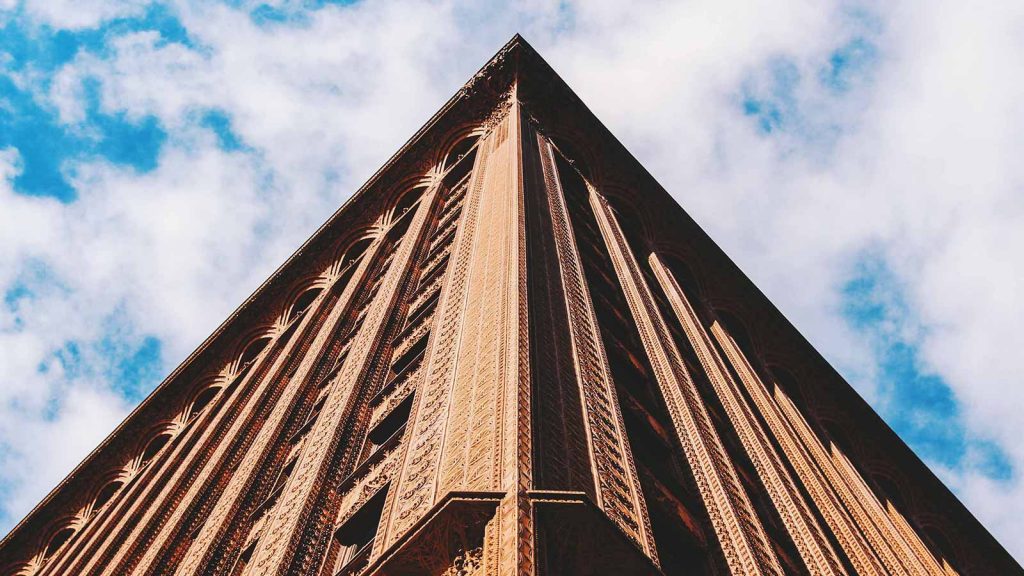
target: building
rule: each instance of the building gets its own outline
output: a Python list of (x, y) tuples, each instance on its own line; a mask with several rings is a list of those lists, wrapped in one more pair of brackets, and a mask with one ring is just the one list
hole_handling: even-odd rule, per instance
[(447, 575), (492, 574), (880, 574), (933, 575), (1022, 573), (1019, 566), (602, 125), (530, 46), (517, 35), (478, 73), (0, 544), (0, 569), (4, 574)]

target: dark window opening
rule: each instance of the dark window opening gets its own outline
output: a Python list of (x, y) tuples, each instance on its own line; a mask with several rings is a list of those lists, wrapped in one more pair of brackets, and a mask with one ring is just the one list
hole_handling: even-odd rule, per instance
[(241, 553), (235, 563), (230, 572), (231, 576), (237, 576), (243, 573), (244, 570), (251, 560), (259, 540), (256, 540), (249, 544)]
[(360, 258), (372, 243), (372, 239), (368, 238), (363, 238), (349, 247), (345, 254), (345, 259), (351, 262)]
[(93, 510), (98, 510), (104, 507), (113, 497), (123, 485), (123, 482), (116, 480), (105, 485), (97, 495), (93, 505)]
[(290, 316), (290, 320), (297, 318), (305, 312), (313, 302), (323, 289), (320, 288), (313, 288), (302, 293), (298, 299), (294, 303)]
[(357, 567), (351, 565), (367, 559), (378, 530), (385, 502), (386, 489), (381, 489), (358, 511), (335, 532), (330, 555), (334, 557), (334, 575), (346, 571), (353, 571)]
[(298, 458), (294, 458), (285, 465), (285, 466), (276, 477), (266, 498), (256, 507), (251, 516), (257, 519), (273, 507), (282, 493), (289, 477), (293, 472)]
[(267, 345), (270, 341), (270, 337), (261, 337), (248, 345), (241, 356), (239, 362), (239, 366), (246, 366), (253, 362), (258, 355)]
[(408, 421), (411, 412), (413, 397), (412, 393), (399, 404), (379, 423), (369, 432), (367, 437), (372, 446), (372, 451), (375, 451), (385, 444), (393, 437), (403, 431)]
[(436, 291), (434, 294), (422, 303), (414, 310), (412, 310), (406, 324), (406, 328), (413, 326), (417, 324), (433, 311), (439, 300), (440, 295), (440, 291)]
[(199, 413), (210, 403), (220, 390), (220, 386), (210, 386), (202, 391), (194, 400), (191, 411), (191, 416), (193, 417)]
[(425, 351), (428, 341), (429, 332), (422, 335), (412, 346), (397, 359), (393, 362), (391, 371), (395, 375), (404, 373), (418, 358)]
[(172, 436), (168, 433), (163, 433), (151, 440), (145, 449), (142, 456), (142, 463), (145, 464), (151, 461), (156, 455), (169, 441)]
[(46, 549), (44, 556), (45, 558), (49, 558), (56, 552), (75, 534), (75, 530), (70, 527), (65, 527), (55, 534), (51, 539)]
[(468, 174), (472, 168), (476, 154), (477, 149), (475, 146), (478, 140), (475, 136), (463, 140), (454, 146), (445, 159), (443, 168), (446, 172), (444, 179), (444, 183), (449, 186), (452, 187)]
[(411, 209), (420, 199), (426, 190), (424, 187), (417, 187), (404, 194), (395, 205), (393, 211), (393, 220), (396, 221), (411, 211)]
[[(412, 221), (412, 218), (400, 218), (393, 223), (392, 226), (387, 233), (388, 238), (397, 245), (404, 235)], [(388, 256), (393, 257), (394, 253)], [(407, 213), (412, 211), (407, 209)]]
[(444, 168), (448, 169), (463, 158), (473, 147), (476, 144), (478, 137), (466, 137), (451, 148), (444, 161)]
[(303, 423), (300, 427), (289, 439), (290, 443), (294, 444), (311, 429), (313, 425), (316, 421), (326, 401), (328, 395), (325, 390), (317, 399), (315, 403), (311, 408), (307, 415), (303, 420)]
[(444, 270), (443, 264), (448, 261), (449, 255), (445, 253), (445, 255), (432, 261), (428, 261), (429, 268), (426, 269), (421, 277), (419, 284), (421, 286), (426, 285), (433, 280)]

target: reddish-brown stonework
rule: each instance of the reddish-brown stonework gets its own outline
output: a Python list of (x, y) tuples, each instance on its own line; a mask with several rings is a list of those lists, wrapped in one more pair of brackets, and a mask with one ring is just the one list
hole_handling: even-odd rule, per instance
[(928, 575), (1021, 574), (1019, 566), (599, 122), (533, 49), (517, 35), (0, 544), (0, 574), (439, 575), (497, 574)]

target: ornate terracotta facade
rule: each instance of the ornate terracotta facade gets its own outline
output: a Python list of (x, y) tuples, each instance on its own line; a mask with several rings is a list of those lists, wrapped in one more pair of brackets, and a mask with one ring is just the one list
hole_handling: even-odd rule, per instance
[(1021, 568), (801, 336), (588, 110), (532, 48), (516, 36), (0, 544), (2, 574), (443, 575), (498, 574), (931, 575), (1021, 573)]

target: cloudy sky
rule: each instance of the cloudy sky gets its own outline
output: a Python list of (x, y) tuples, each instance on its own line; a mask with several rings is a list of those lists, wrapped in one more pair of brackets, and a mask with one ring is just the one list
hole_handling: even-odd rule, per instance
[(470, 0), (359, 2), (348, 5), (317, 1), (0, 0), (0, 535), (7, 531), (515, 32), (522, 32), (593, 110), (1019, 560), (1024, 558), (1024, 385), (1017, 365), (1024, 336), (1024, 148), (1024, 2), (766, 0), (525, 2), (515, 7)]

